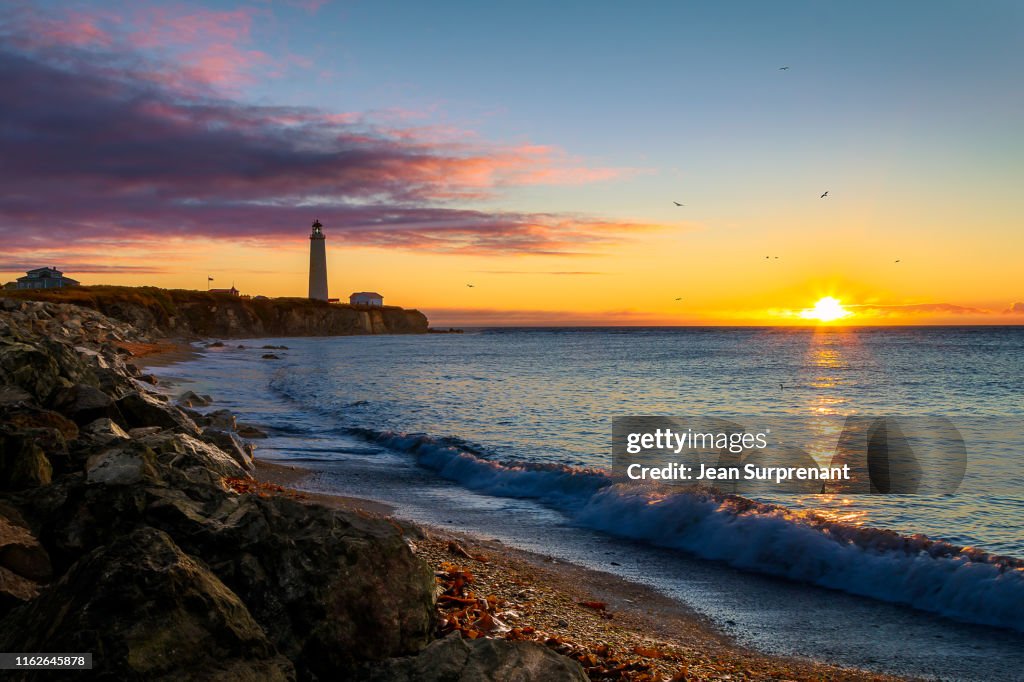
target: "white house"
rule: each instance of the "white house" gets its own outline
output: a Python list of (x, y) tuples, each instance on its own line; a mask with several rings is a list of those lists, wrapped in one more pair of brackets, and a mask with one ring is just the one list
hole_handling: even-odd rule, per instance
[(375, 292), (358, 292), (350, 295), (350, 304), (353, 305), (372, 306), (379, 307), (383, 306), (383, 296)]

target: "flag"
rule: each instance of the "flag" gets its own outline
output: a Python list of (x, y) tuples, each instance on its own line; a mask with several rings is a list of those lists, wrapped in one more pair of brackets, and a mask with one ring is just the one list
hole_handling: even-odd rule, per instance
[(208, 276), (208, 282), (210, 282), (214, 281), (214, 278), (210, 276)]

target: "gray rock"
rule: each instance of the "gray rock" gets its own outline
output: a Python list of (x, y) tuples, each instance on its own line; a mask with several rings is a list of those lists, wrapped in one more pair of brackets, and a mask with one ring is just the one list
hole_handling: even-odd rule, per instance
[(239, 595), (282, 653), (294, 661), (301, 672), (318, 679), (359, 679), (344, 673), (359, 662), (417, 653), (430, 641), (434, 623), (434, 578), (429, 568), (412, 553), (399, 529), (387, 521), (302, 503), (288, 498), (241, 495), (202, 516), (194, 502), (179, 497), (148, 508), (149, 522), (170, 532), (186, 551), (202, 557), (234, 592)]
[(156, 454), (159, 462), (180, 472), (189, 483), (203, 483), (222, 488), (222, 478), (250, 478), (248, 470), (233, 457), (214, 445), (187, 435), (167, 430), (149, 434), (138, 439), (138, 443), (152, 449)]
[(207, 397), (201, 396), (190, 390), (182, 394), (178, 399), (179, 404), (190, 408), (195, 407), (201, 407), (209, 405), (211, 401)]
[(32, 432), (15, 431), (8, 426), (1, 426), (0, 431), (0, 490), (19, 490), (49, 484), (52, 478), (53, 468), (44, 451), (37, 441)]
[(160, 481), (155, 462), (155, 454), (147, 448), (127, 446), (115, 447), (89, 457), (85, 466), (86, 480), (91, 484), (120, 485), (134, 485), (144, 481), (155, 482)]
[(226, 409), (221, 409), (210, 412), (205, 415), (206, 419), (207, 425), (218, 429), (234, 431), (237, 427), (237, 423), (235, 415)]
[(264, 439), (268, 437), (268, 433), (253, 425), (239, 423), (237, 426), (236, 432), (240, 437), (248, 439)]
[(13, 510), (0, 505), (0, 566), (26, 579), (36, 582), (45, 582), (52, 577), (52, 567), (47, 552), (27, 527), (24, 522)]
[(211, 427), (206, 427), (202, 433), (202, 440), (215, 445), (234, 459), (245, 469), (250, 472), (255, 469), (253, 457), (253, 446), (243, 442), (236, 434)]
[(26, 391), (16, 386), (10, 385), (0, 386), (0, 407), (25, 403), (31, 401), (32, 396)]
[(81, 559), (54, 586), (29, 603), (12, 611), (0, 624), (0, 649), (8, 651), (86, 651), (95, 653), (93, 676), (105, 679), (186, 679), (259, 681), (295, 679), (292, 663), (280, 656), (240, 599), (200, 562), (183, 552), (166, 533), (143, 527), (105, 547), (97, 549)]
[(123, 421), (122, 415), (111, 397), (96, 387), (86, 384), (77, 384), (68, 388), (59, 390), (54, 400), (54, 406), (78, 424), (83, 425), (100, 418), (105, 418)]
[(417, 656), (396, 659), (361, 670), (360, 678), (366, 682), (584, 682), (588, 679), (579, 663), (534, 642), (488, 639), (465, 640), (456, 632), (441, 640), (434, 642)]
[(118, 424), (109, 418), (101, 418), (91, 422), (80, 429), (80, 438), (85, 440), (94, 445), (104, 446), (119, 441), (125, 441), (129, 439), (129, 434), (122, 429)]
[(5, 339), (0, 339), (0, 383), (12, 385), (22, 389), (40, 401), (45, 400), (60, 384), (60, 369), (53, 356), (34, 346)]
[(115, 403), (123, 416), (126, 423), (130, 428), (150, 426), (158, 426), (164, 428), (174, 428), (193, 435), (198, 435), (199, 430), (196, 424), (177, 407), (162, 403), (151, 395), (145, 392), (133, 391), (124, 396)]

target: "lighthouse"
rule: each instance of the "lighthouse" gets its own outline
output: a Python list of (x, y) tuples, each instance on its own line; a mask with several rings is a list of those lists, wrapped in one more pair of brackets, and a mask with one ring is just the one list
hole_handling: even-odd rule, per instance
[(310, 235), (309, 295), (309, 299), (328, 301), (327, 269), (326, 260), (325, 237), (322, 230), (322, 224), (316, 219), (312, 225), (312, 231)]

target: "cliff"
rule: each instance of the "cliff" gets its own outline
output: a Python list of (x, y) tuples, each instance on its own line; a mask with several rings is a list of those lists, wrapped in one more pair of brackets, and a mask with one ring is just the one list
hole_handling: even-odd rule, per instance
[(427, 333), (427, 317), (418, 311), (389, 306), (380, 308), (335, 304), (298, 298), (252, 299), (192, 290), (170, 290), (153, 287), (85, 286), (50, 290), (0, 290), (0, 297), (78, 305), (98, 311), (107, 316), (130, 324), (143, 333), (168, 336), (219, 337), (316, 336)]

